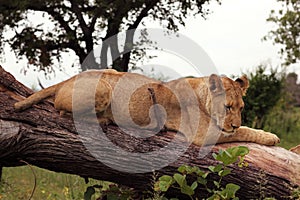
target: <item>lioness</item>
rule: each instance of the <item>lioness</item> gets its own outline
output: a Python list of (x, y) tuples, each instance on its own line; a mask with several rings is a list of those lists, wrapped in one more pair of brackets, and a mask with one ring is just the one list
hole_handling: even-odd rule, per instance
[(290, 151), (294, 152), (300, 155), (300, 145), (297, 146), (292, 148), (291, 147)]
[(226, 77), (220, 77), (214, 74), (208, 77), (196, 78), (183, 78), (164, 83), (139, 74), (119, 72), (110, 70), (100, 70), (86, 71), (67, 80), (35, 93), (29, 97), (15, 104), (15, 109), (19, 111), (26, 109), (51, 96), (55, 95), (54, 104), (55, 108), (63, 114), (68, 113), (96, 113), (100, 123), (114, 122), (120, 126), (132, 126), (142, 128), (152, 129), (164, 126), (166, 129), (179, 131), (185, 135), (187, 139), (197, 145), (241, 141), (253, 142), (266, 145), (274, 145), (279, 142), (279, 138), (274, 134), (241, 126), (241, 115), (244, 105), (242, 98), (249, 86), (246, 76), (239, 78), (234, 81)]

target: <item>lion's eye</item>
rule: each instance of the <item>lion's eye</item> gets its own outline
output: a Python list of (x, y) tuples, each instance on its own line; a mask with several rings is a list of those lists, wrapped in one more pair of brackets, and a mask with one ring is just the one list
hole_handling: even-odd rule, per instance
[(225, 107), (226, 111), (230, 111), (232, 107), (228, 105), (225, 105)]

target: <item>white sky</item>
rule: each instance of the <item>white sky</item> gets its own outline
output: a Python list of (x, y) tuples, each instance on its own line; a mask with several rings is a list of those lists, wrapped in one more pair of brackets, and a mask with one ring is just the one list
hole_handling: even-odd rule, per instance
[(220, 6), (218, 5), (214, 6), (212, 14), (208, 16), (208, 20), (195, 19), (190, 21), (187, 29), (182, 31), (183, 33), (188, 34), (201, 45), (208, 53), (215, 63), (220, 73), (229, 75), (230, 74), (240, 73), (241, 70), (247, 70), (252, 68), (263, 62), (269, 61), (275, 66), (279, 64), (279, 57), (277, 53), (278, 47), (273, 46), (271, 41), (263, 42), (261, 40), (272, 28), (272, 24), (266, 22), (267, 19), (271, 10), (275, 8), (277, 5), (275, 0), (253, 0), (249, 1), (237, 0), (224, 0)]
[[(280, 58), (278, 54), (279, 46), (274, 46), (271, 41), (267, 41), (262, 42), (262, 37), (266, 35), (275, 25), (265, 22), (271, 10), (279, 7), (275, 0), (253, 0), (249, 1), (241, 0), (223, 0), (221, 5), (215, 3), (211, 3), (208, 8), (213, 12), (205, 20), (199, 16), (189, 18), (185, 27), (180, 27), (180, 33), (185, 35), (202, 47), (208, 54), (216, 66), (219, 74), (232, 75), (238, 75), (253, 69), (261, 63), (270, 63), (274, 67), (280, 66)], [(57, 72), (55, 76), (51, 75), (52, 80), (44, 80), (44, 74), (30, 71), (26, 75), (20, 74), (20, 69), (26, 65), (25, 61), (17, 63), (13, 53), (7, 51), (5, 55), (7, 61), (2, 63), (3, 67), (15, 75), (18, 80), (30, 87), (37, 86), (37, 77), (39, 76), (44, 85), (48, 86), (65, 79), (76, 73), (76, 70), (66, 67), (65, 72)], [(185, 67), (184, 69), (179, 69), (179, 73), (183, 75), (196, 75)], [(63, 59), (67, 66), (71, 66), (75, 59), (69, 56)], [(300, 72), (299, 67), (289, 67), (289, 71), (293, 71)], [(162, 65), (162, 63), (155, 63), (158, 65)]]

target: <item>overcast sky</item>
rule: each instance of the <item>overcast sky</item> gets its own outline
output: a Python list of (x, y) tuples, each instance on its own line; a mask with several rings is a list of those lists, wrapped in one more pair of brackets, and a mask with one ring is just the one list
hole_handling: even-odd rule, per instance
[[(232, 75), (239, 75), (243, 72), (252, 70), (261, 63), (269, 63), (274, 67), (279, 66), (281, 61), (278, 54), (279, 46), (274, 46), (271, 41), (262, 42), (262, 38), (274, 27), (275, 24), (267, 23), (266, 20), (271, 10), (279, 7), (275, 0), (253, 0), (249, 1), (239, 0), (223, 0), (221, 5), (212, 2), (208, 7), (212, 12), (205, 20), (199, 16), (195, 18), (191, 17), (187, 20), (186, 27), (181, 27), (180, 33), (188, 37), (204, 49), (216, 66), (219, 74)], [(31, 87), (37, 85), (37, 76), (44, 77), (36, 72), (30, 72), (25, 76), (20, 73), (20, 69), (27, 63), (21, 62), (17, 63), (13, 57), (13, 53), (6, 52), (6, 62), (2, 62), (2, 66), (7, 70), (11, 72), (22, 82)], [(66, 68), (66, 71), (62, 73), (58, 72), (55, 77), (53, 75), (51, 80), (43, 80), (46, 86), (63, 80), (77, 72), (73, 69)], [(183, 75), (198, 75), (184, 68), (179, 73)], [(74, 62), (73, 58), (66, 57), (65, 62), (70, 64)], [(290, 67), (290, 71), (300, 71), (295, 67)], [(165, 64), (153, 62), (160, 66)]]
[(275, 66), (279, 64), (278, 47), (273, 46), (272, 41), (264, 42), (261, 41), (262, 37), (266, 35), (274, 25), (266, 22), (267, 17), (272, 9), (276, 8), (277, 5), (275, 0), (253, 0), (249, 1), (235, 0), (224, 0), (221, 5), (214, 5), (212, 9), (213, 13), (209, 15), (207, 20), (195, 19), (190, 21), (187, 25), (186, 30), (182, 30), (182, 32), (188, 35), (200, 44), (208, 53), (221, 73), (227, 74), (238, 73), (242, 70), (247, 70), (252, 68), (263, 62), (270, 62)]

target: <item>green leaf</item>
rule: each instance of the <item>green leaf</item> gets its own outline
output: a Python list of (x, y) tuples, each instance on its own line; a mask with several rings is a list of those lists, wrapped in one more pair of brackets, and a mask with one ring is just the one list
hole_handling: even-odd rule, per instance
[(199, 176), (207, 176), (208, 174), (208, 173), (203, 171), (199, 169), (196, 173), (198, 177)]
[(182, 165), (178, 168), (178, 172), (183, 173), (181, 174), (185, 174), (187, 170), (186, 171), (187, 166), (186, 165)]
[(192, 173), (196, 173), (197, 174), (201, 172), (203, 172), (198, 168), (200, 167), (194, 166), (192, 167), (190, 172)]
[(215, 167), (213, 166), (209, 166), (208, 169), (212, 172), (214, 172)]
[(172, 177), (167, 175), (163, 175), (163, 176), (159, 178), (158, 185), (159, 186), (155, 185), (154, 189), (155, 187), (156, 191), (159, 190), (163, 192), (166, 192), (169, 188), (174, 182), (174, 181)]
[(202, 176), (205, 180), (207, 177), (207, 176), (211, 173), (208, 172), (202, 175)]
[(189, 186), (185, 184), (185, 186), (184, 184), (181, 188), (181, 192), (184, 194), (186, 194), (190, 196), (194, 195), (195, 192), (194, 191), (192, 188), (192, 187)]
[(174, 180), (173, 179), (171, 176), (167, 175), (164, 175), (160, 177), (159, 180), (160, 181), (170, 182)]
[(229, 149), (231, 148), (224, 150), (224, 152), (229, 158), (233, 158), (233, 155), (229, 152), (227, 151), (232, 149)]
[(159, 184), (161, 182), (157, 181), (154, 183), (154, 191), (159, 192), (157, 191), (161, 191)]
[(219, 164), (216, 166), (209, 166), (208, 169), (212, 172), (218, 173), (219, 172), (223, 169), (223, 165)]
[(191, 174), (195, 173), (197, 174), (202, 172), (203, 173), (199, 168), (200, 167), (195, 166), (191, 167), (193, 166), (183, 165), (179, 167), (178, 170), (180, 173), (185, 174)]
[(84, 200), (91, 200), (92, 196), (95, 194), (95, 190), (94, 187), (90, 186), (89, 186), (85, 192), (84, 195)]
[[(183, 175), (176, 173), (173, 177), (176, 182), (177, 182), (180, 187), (182, 193), (185, 194), (189, 195), (190, 196), (194, 194), (194, 189), (191, 187), (187, 185), (186, 176), (187, 175)], [(197, 182), (194, 184), (193, 182), (193, 187), (197, 186)]]
[(160, 191), (165, 192), (168, 190), (171, 185), (172, 184), (167, 183), (169, 182), (160, 181), (159, 183), (159, 187)]
[(249, 149), (247, 147), (241, 146), (237, 146), (239, 147), (234, 147), (228, 148), (225, 150), (219, 150), (219, 153), (214, 156), (215, 159), (222, 162), (225, 166), (232, 164), (236, 162), (241, 155), (242, 157), (249, 153)]
[(215, 167), (215, 172), (219, 172), (223, 169), (223, 165), (220, 164)]
[[(217, 160), (217, 156), (219, 156), (215, 153), (212, 154), (213, 158)], [(220, 153), (220, 152), (219, 151), (219, 153)]]
[(196, 182), (195, 180), (191, 186), (192, 190), (195, 190), (198, 186), (197, 180)]
[(205, 178), (201, 177), (197, 177), (197, 182), (203, 185), (206, 185), (207, 184), (207, 180)]
[(248, 147), (243, 146), (239, 146), (237, 147), (233, 147), (232, 153), (231, 154), (236, 157), (239, 156), (244, 156), (248, 154), (249, 152), (249, 151)]
[(224, 169), (226, 170), (222, 170), (217, 174), (221, 177), (223, 177), (231, 173), (231, 170), (229, 169)]
[(220, 200), (220, 197), (218, 195), (214, 194), (210, 197), (206, 199), (209, 200)]
[(177, 182), (180, 187), (184, 187), (182, 186), (186, 185), (186, 177), (187, 176), (183, 175), (176, 173), (173, 177), (176, 182)]
[(241, 158), (241, 160), (238, 164), (238, 165), (240, 168), (243, 167), (248, 167), (249, 165), (249, 163), (244, 161), (244, 159), (242, 160)]
[(214, 184), (218, 189), (220, 186), (219, 182), (215, 181), (213, 181)]
[(232, 183), (228, 183), (230, 184), (227, 184), (225, 189), (221, 192), (223, 196), (226, 196), (228, 198), (234, 198), (236, 193), (240, 188), (241, 187), (237, 185)]

